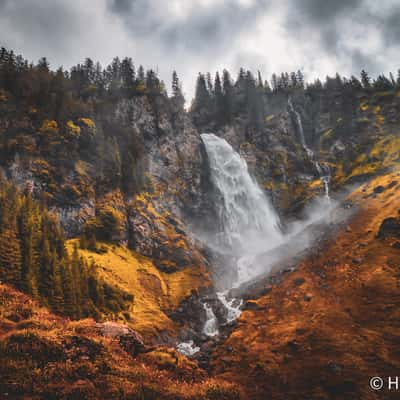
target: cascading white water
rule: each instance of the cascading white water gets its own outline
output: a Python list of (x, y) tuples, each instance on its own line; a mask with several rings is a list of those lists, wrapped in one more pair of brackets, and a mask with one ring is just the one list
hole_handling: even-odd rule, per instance
[(321, 165), (315, 158), (314, 152), (308, 147), (305, 138), (303, 126), (301, 116), (298, 111), (294, 108), (291, 98), (289, 96), (288, 101), (289, 110), (294, 114), (296, 118), (296, 122), (302, 146), (306, 153), (307, 153), (308, 157), (315, 167), (320, 177), (320, 178), (324, 185), (325, 196), (328, 201), (330, 201), (329, 188), (330, 179), (331, 179), (330, 169), (328, 165)]
[[(239, 317), (241, 313), (241, 309), (240, 309), (243, 303), (242, 299), (238, 300), (234, 298), (228, 300), (226, 296), (227, 296), (227, 292), (218, 292), (217, 295), (218, 298), (224, 306), (227, 311), (227, 315), (226, 320), (227, 323), (231, 323)], [(236, 301), (236, 306), (235, 304)]]
[(182, 342), (177, 345), (177, 349), (180, 353), (185, 355), (187, 356), (191, 356), (195, 354), (200, 351), (200, 347), (199, 347), (195, 345), (193, 340), (190, 340), (186, 342)]
[(204, 323), (203, 333), (208, 336), (211, 337), (217, 336), (219, 333), (218, 326), (218, 322), (216, 317), (212, 309), (207, 303), (203, 303), (204, 310), (206, 311), (206, 319), (207, 317), (205, 324)]
[[(219, 196), (217, 203), (220, 231), (217, 237), (219, 241), (219, 248), (236, 258), (236, 269), (237, 279), (235, 287), (250, 279), (258, 273), (251, 264), (256, 255), (269, 250), (282, 243), (283, 237), (279, 228), (279, 219), (262, 190), (252, 178), (249, 173), (246, 161), (223, 139), (213, 134), (202, 134), (201, 136), (207, 153), (212, 181)], [(227, 311), (226, 322), (230, 323), (240, 316), (242, 301), (234, 298), (228, 300), (226, 292), (220, 292), (216, 294)], [(204, 332), (208, 335), (218, 332), (214, 313), (210, 307), (204, 304), (207, 314), (207, 321), (204, 327)]]
[(251, 273), (245, 260), (251, 260), (254, 255), (268, 250), (282, 243), (282, 235), (279, 228), (279, 219), (269, 202), (265, 194), (249, 174), (246, 161), (223, 139), (213, 134), (201, 134), (207, 154), (211, 171), (211, 179), (220, 197), (217, 202), (220, 231), (219, 237), (221, 246), (239, 259), (237, 268), (239, 275), (238, 279), (239, 283), (251, 278)]

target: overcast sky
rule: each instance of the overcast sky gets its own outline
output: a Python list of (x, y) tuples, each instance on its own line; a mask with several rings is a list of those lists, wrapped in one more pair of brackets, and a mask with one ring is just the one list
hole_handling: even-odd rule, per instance
[(54, 69), (61, 65), (68, 68), (88, 57), (107, 65), (114, 56), (130, 56), (138, 64), (157, 69), (162, 78), (169, 84), (172, 70), (176, 69), (183, 83), (184, 91), (188, 99), (192, 96), (197, 73), (228, 68), (235, 77), (240, 66), (256, 71), (260, 70), (265, 78), (270, 78), (271, 73), (302, 69), (307, 78), (324, 77), (337, 71), (344, 75), (357, 74), (363, 68), (372, 74), (394, 72), (400, 68), (400, 0), (148, 0), (0, 0), (0, 44), (14, 50), (29, 59), (36, 61), (42, 56), (46, 56)]

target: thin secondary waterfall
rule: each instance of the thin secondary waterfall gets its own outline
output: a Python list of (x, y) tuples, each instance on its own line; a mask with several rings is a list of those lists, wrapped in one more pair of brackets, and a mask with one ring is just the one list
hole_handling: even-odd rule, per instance
[(305, 138), (303, 126), (301, 116), (298, 111), (294, 108), (291, 98), (289, 96), (288, 101), (289, 110), (294, 114), (296, 119), (296, 123), (300, 137), (301, 143), (303, 148), (306, 152), (311, 162), (312, 162), (316, 169), (324, 186), (325, 195), (329, 202), (330, 199), (329, 192), (329, 185), (331, 177), (330, 169), (328, 165), (321, 165), (315, 158), (314, 152), (308, 147)]
[(250, 260), (256, 254), (269, 250), (282, 242), (282, 236), (279, 226), (279, 219), (265, 194), (249, 174), (246, 161), (223, 139), (213, 134), (202, 134), (201, 136), (207, 152), (211, 175), (211, 179), (219, 196), (217, 203), (220, 229), (219, 238), (220, 246), (242, 261), (238, 263), (237, 268), (241, 274), (238, 281), (243, 281), (251, 271), (247, 270), (244, 260)]

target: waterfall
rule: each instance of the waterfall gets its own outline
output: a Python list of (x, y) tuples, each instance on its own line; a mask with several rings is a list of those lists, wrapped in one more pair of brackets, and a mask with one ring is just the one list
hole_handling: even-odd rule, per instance
[[(220, 228), (219, 239), (220, 245), (227, 251), (238, 258), (253, 256), (262, 251), (267, 251), (282, 242), (282, 235), (279, 228), (279, 219), (269, 202), (265, 194), (249, 174), (246, 161), (223, 139), (213, 134), (202, 134), (201, 136), (207, 153), (211, 172), (211, 179), (219, 196), (216, 204)], [(249, 271), (242, 265), (241, 271), (243, 280)]]
[(227, 315), (226, 319), (227, 323), (233, 322), (235, 320), (239, 317), (241, 313), (241, 309), (240, 309), (243, 303), (243, 300), (241, 299), (238, 301), (237, 299), (233, 298), (229, 300), (227, 298), (227, 293), (225, 292), (218, 292), (217, 295), (218, 298), (224, 306), (227, 311)]
[(200, 351), (200, 347), (199, 347), (195, 345), (193, 340), (190, 340), (186, 342), (182, 342), (177, 345), (177, 350), (182, 354), (190, 357), (191, 356)]
[(314, 152), (307, 146), (305, 139), (303, 126), (301, 116), (298, 111), (296, 111), (293, 105), (291, 98), (289, 96), (288, 101), (289, 110), (294, 114), (296, 119), (296, 123), (300, 137), (301, 143), (303, 148), (307, 154), (308, 157), (316, 169), (322, 182), (324, 186), (325, 196), (328, 201), (330, 201), (329, 190), (329, 185), (331, 177), (329, 165), (321, 165), (315, 158)]
[(203, 303), (204, 310), (206, 311), (206, 321), (204, 325), (203, 332), (206, 335), (210, 337), (216, 336), (219, 334), (218, 325), (217, 319), (212, 309), (207, 303)]

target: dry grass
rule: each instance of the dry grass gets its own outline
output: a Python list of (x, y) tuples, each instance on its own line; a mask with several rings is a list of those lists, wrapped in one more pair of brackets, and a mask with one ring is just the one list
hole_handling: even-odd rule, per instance
[(199, 369), (196, 363), (187, 359), (172, 349), (160, 347), (134, 358), (125, 352), (119, 345), (117, 339), (102, 336), (94, 321), (90, 319), (73, 322), (53, 315), (19, 292), (5, 285), (0, 285), (0, 398), (21, 399), (89, 399), (186, 400), (215, 400), (219, 399), (234, 400), (239, 398), (240, 392), (236, 386), (222, 380), (209, 379), (203, 370)]
[[(162, 332), (166, 332), (170, 335), (175, 335), (178, 328), (166, 313), (175, 309), (184, 299), (190, 295), (192, 290), (196, 290), (209, 284), (209, 279), (204, 268), (195, 266), (171, 273), (165, 273), (156, 268), (152, 261), (122, 246), (100, 244), (106, 251), (103, 255), (87, 250), (79, 250), (80, 254), (89, 261), (93, 261), (98, 267), (100, 277), (110, 284), (117, 286), (134, 296), (134, 302), (129, 312), (130, 318), (129, 325), (147, 337), (158, 337)], [(67, 243), (71, 250), (75, 240), (71, 240)], [(127, 319), (120, 315), (121, 319)]]

